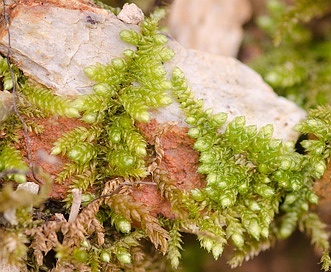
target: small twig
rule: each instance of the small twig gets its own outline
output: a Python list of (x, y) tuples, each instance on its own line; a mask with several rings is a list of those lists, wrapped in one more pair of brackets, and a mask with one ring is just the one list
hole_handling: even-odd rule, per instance
[(79, 212), (82, 198), (82, 192), (80, 189), (76, 188), (74, 188), (73, 190), (72, 188), (72, 193), (73, 199), (71, 208), (69, 216), (68, 222), (72, 222), (76, 219)]
[(16, 87), (15, 76), (13, 70), (11, 66), (10, 58), (11, 52), (11, 40), (10, 31), (9, 20), (6, 9), (6, 1), (2, 0), (3, 4), (3, 13), (5, 22), (8, 35), (8, 43), (6, 59), (7, 59), (7, 63), (11, 78), (12, 84), (13, 85), (12, 92), (13, 108), (15, 113), (19, 119), (23, 127), (24, 134), (27, 144), (27, 154), (29, 163), (29, 167), (31, 170), (34, 179), (40, 184), (42, 184), (42, 182), (36, 177), (33, 165), (31, 151), (31, 142), (30, 138), (28, 134), (27, 127), (23, 119), (18, 110), (16, 100)]
[(110, 197), (119, 192), (121, 188), (125, 186), (142, 185), (152, 185), (157, 186), (157, 183), (153, 182), (147, 182), (142, 181), (138, 182), (132, 182), (134, 183), (128, 182), (124, 182), (118, 185), (114, 191), (109, 194), (102, 195), (94, 199), (81, 209), (84, 209), (90, 205), (91, 204), (103, 198)]

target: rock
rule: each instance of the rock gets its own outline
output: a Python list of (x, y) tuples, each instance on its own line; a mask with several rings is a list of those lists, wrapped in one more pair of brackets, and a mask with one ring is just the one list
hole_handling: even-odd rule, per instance
[(251, 16), (251, 5), (249, 0), (204, 0), (206, 1), (194, 0), (189, 1), (183, 0), (176, 0), (171, 7), (169, 19), (169, 26), (170, 32), (184, 47), (196, 49), (215, 54), (236, 57), (243, 37), (243, 31), (242, 26)]
[(37, 195), (39, 191), (39, 189), (40, 189), (38, 184), (31, 182), (25, 182), (27, 183), (20, 184), (18, 185), (17, 190), (24, 190), (30, 193)]
[(22, 270), (19, 267), (7, 264), (5, 261), (6, 260), (0, 260), (0, 271), (13, 272), (19, 272)]
[[(125, 43), (121, 41), (118, 34), (124, 24), (111, 13), (102, 9), (88, 9), (83, 6), (81, 10), (77, 9), (73, 9), (71, 5), (66, 7), (58, 7), (45, 1), (45, 3), (33, 4), (20, 4), (14, 5), (10, 12), (11, 22), (10, 28), (11, 34), (12, 57), (15, 63), (26, 75), (50, 88), (54, 89), (57, 94), (62, 95), (74, 95), (91, 92), (91, 86), (94, 84), (84, 75), (83, 68), (96, 62), (107, 63), (113, 58), (121, 55), (124, 46), (128, 47)], [(0, 52), (7, 53), (8, 38), (3, 24), (0, 30)]]
[[(80, 94), (91, 93), (93, 84), (82, 71), (85, 67), (99, 62), (104, 64), (109, 63), (112, 58), (121, 56), (122, 51), (128, 48), (134, 48), (120, 40), (119, 32), (124, 29), (134, 29), (138, 30), (138, 26), (124, 23), (111, 13), (102, 9), (81, 7), (57, 7), (47, 1), (43, 4), (27, 4), (21, 3), (13, 6), (10, 14), (11, 20), (10, 30), (11, 34), (12, 58), (16, 65), (28, 76), (50, 88), (60, 95), (74, 96)], [(165, 66), (170, 77), (173, 66), (178, 65), (185, 73), (189, 83), (198, 98), (204, 98), (206, 108), (212, 107), (215, 113), (220, 112), (228, 112), (231, 120), (234, 116), (245, 115), (248, 124), (256, 124), (260, 127), (270, 123), (275, 125), (275, 137), (287, 140), (296, 140), (298, 134), (292, 131), (292, 127), (306, 114), (293, 103), (275, 95), (270, 87), (264, 83), (259, 75), (243, 64), (233, 58), (217, 56), (194, 50), (188, 50), (169, 38), (169, 45), (176, 53), (175, 58)], [(153, 116), (159, 122), (178, 121), (180, 126), (185, 126), (182, 115), (177, 104), (172, 105), (164, 109), (151, 110)], [(0, 33), (0, 49), (2, 53), (6, 52), (8, 43), (5, 29), (3, 24)]]
[(134, 4), (130, 4), (126, 3), (123, 7), (119, 14), (118, 13), (117, 18), (128, 24), (135, 24), (137, 25), (144, 20), (144, 15), (141, 9), (140, 9)]
[(1, 91), (0, 94), (0, 123), (6, 120), (6, 119), (13, 110), (13, 98), (11, 93), (3, 91)]
[[(177, 43), (171, 43), (171, 47), (176, 51), (176, 55), (173, 61), (166, 66), (170, 72), (175, 64), (182, 69), (185, 74), (190, 86), (198, 99), (202, 98), (204, 101), (205, 108), (212, 108), (214, 113), (225, 112), (229, 114), (229, 122), (236, 116), (245, 116), (247, 124), (255, 124), (259, 127), (268, 124), (274, 124), (274, 137), (286, 140), (296, 140), (299, 134), (291, 129), (305, 116), (305, 112), (297, 107), (297, 105), (282, 97), (277, 96), (273, 91), (271, 87), (264, 82), (260, 75), (239, 61), (233, 58), (214, 55), (191, 49), (186, 50)], [(166, 108), (155, 109), (152, 114), (160, 122), (176, 121), (180, 125), (185, 126), (183, 115), (177, 103), (174, 103)]]
[[(33, 182), (25, 182), (27, 183), (19, 184), (18, 186), (16, 190), (16, 191), (21, 190), (23, 190), (32, 194), (33, 194), (37, 195), (39, 190), (39, 185)], [(18, 223), (16, 215), (16, 210), (15, 208), (11, 208), (4, 211), (3, 215), (6, 220), (12, 225), (17, 225)], [(32, 204), (30, 208), (31, 210), (32, 208)], [(0, 271), (2, 271), (1, 269)]]

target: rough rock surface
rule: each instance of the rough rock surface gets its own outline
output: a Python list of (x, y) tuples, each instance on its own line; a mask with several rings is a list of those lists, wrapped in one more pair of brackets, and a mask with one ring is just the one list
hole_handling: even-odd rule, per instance
[[(127, 24), (117, 19), (115, 15), (104, 10), (95, 8), (60, 6), (55, 6), (46, 1), (43, 5), (26, 0), (24, 4), (15, 5), (11, 11), (11, 35), (12, 57), (17, 66), (27, 75), (39, 82), (55, 90), (58, 95), (73, 95), (91, 93), (93, 84), (83, 72), (83, 68), (96, 62), (107, 63), (113, 58), (121, 55), (122, 50), (133, 47), (121, 41), (118, 34), (121, 30), (131, 28), (138, 29), (137, 25)], [(176, 51), (176, 57), (166, 66), (170, 77), (173, 66), (177, 65), (184, 70), (190, 86), (197, 97), (205, 100), (206, 108), (212, 107), (215, 112), (228, 112), (231, 120), (234, 116), (245, 115), (248, 124), (256, 124), (260, 126), (271, 123), (275, 125), (275, 137), (295, 140), (297, 135), (291, 128), (304, 116), (304, 112), (291, 102), (276, 96), (268, 85), (263, 82), (260, 76), (249, 68), (233, 58), (216, 56), (193, 50), (186, 50), (176, 42), (170, 39), (168, 44)], [(183, 126), (183, 117), (177, 104), (175, 103), (166, 109), (153, 111), (153, 116), (158, 122), (177, 121)], [(0, 52), (6, 52), (8, 43), (5, 28), (3, 24), (0, 29)]]
[(122, 9), (116, 17), (126, 23), (131, 24), (135, 24), (137, 25), (143, 21), (144, 17), (144, 15), (141, 9), (139, 9), (135, 4), (131, 4), (125, 3)]
[[(70, 7), (61, 7), (55, 6), (46, 2), (43, 4), (34, 4), (32, 0), (31, 3), (16, 5), (13, 9), (9, 9), (12, 22), (10, 24), (12, 53), (13, 59), (17, 66), (24, 71), (24, 73), (37, 81), (55, 90), (58, 94), (65, 95), (73, 95), (91, 92), (91, 83), (84, 73), (83, 68), (96, 62), (107, 63), (113, 58), (120, 55), (125, 45), (120, 39), (118, 34), (124, 24), (116, 18), (113, 14), (101, 9), (87, 9), (81, 10)], [(7, 52), (8, 39), (4, 25), (0, 25), (0, 50), (3, 54)]]
[[(171, 43), (170, 46), (175, 50), (176, 55), (172, 62), (167, 65), (170, 72), (175, 64), (184, 71), (190, 86), (198, 99), (202, 98), (204, 101), (205, 108), (213, 108), (214, 113), (225, 112), (229, 114), (228, 121), (232, 120), (236, 116), (245, 116), (247, 124), (255, 124), (259, 127), (268, 124), (274, 124), (274, 137), (286, 140), (296, 140), (298, 134), (292, 130), (293, 126), (301, 119), (305, 116), (305, 112), (297, 107), (295, 104), (282, 97), (278, 97), (273, 91), (271, 87), (267, 85), (257, 73), (234, 58), (225, 57), (214, 55), (191, 49), (186, 50), (177, 43)], [(175, 103), (166, 108), (156, 109), (153, 116), (160, 122), (177, 121), (180, 125), (184, 126), (183, 116), (177, 104)]]
[(19, 272), (21, 271), (19, 267), (15, 266), (9, 265), (3, 260), (0, 260), (0, 271), (13, 272)]
[(0, 123), (6, 119), (11, 111), (13, 110), (13, 101), (12, 94), (8, 92), (0, 92)]
[(193, 0), (189, 1), (183, 0), (177, 0), (172, 4), (169, 19), (170, 33), (184, 46), (188, 48), (192, 48), (215, 54), (236, 57), (243, 37), (243, 31), (242, 26), (251, 16), (251, 5), (249, 0), (206, 0), (202, 1), (198, 0)]

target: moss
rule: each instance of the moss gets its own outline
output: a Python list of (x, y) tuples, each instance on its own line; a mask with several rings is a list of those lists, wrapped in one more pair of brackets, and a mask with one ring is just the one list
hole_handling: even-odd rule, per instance
[[(288, 238), (297, 227), (312, 237), (312, 242), (324, 252), (322, 257), (323, 269), (328, 270), (330, 265), (328, 235), (318, 216), (309, 210), (309, 205), (318, 203), (312, 188), (314, 180), (319, 178), (325, 171), (325, 162), (329, 157), (330, 120), (329, 107), (310, 112), (308, 119), (299, 124), (297, 128), (301, 133), (314, 133), (319, 139), (303, 141), (306, 154), (296, 153), (293, 143), (284, 143), (277, 139), (272, 138), (273, 128), (269, 125), (257, 130), (256, 126), (245, 126), (245, 117), (237, 117), (224, 128), (227, 117), (226, 113), (213, 114), (212, 110), (204, 110), (203, 101), (195, 99), (180, 69), (175, 67), (171, 81), (167, 78), (163, 63), (171, 59), (175, 53), (166, 46), (167, 38), (158, 32), (157, 22), (163, 15), (163, 11), (158, 11), (142, 23), (140, 32), (125, 30), (120, 33), (121, 39), (136, 46), (136, 50), (125, 50), (122, 57), (114, 59), (109, 65), (95, 64), (86, 68), (85, 73), (95, 82), (93, 94), (81, 96), (74, 100), (67, 100), (54, 95), (48, 90), (32, 85), (25, 80), (18, 82), (21, 112), (27, 118), (35, 112), (39, 116), (55, 114), (72, 118), (81, 118), (86, 124), (64, 133), (53, 145), (52, 154), (66, 157), (70, 161), (56, 179), (59, 183), (69, 179), (71, 189), (80, 189), (84, 199), (79, 199), (70, 191), (66, 200), (66, 208), (71, 209), (84, 200), (83, 207), (74, 220), (68, 222), (63, 215), (68, 211), (63, 210), (61, 214), (46, 214), (42, 208), (34, 210), (43, 214), (46, 220), (35, 220), (30, 212), (31, 224), (3, 225), (2, 232), (12, 234), (22, 249), (14, 263), (24, 259), (35, 269), (49, 270), (53, 264), (59, 270), (104, 271), (142, 269), (159, 271), (167, 259), (174, 270), (179, 266), (182, 247), (181, 232), (194, 233), (203, 247), (217, 259), (222, 255), (225, 246), (229, 244), (237, 249), (229, 264), (234, 267), (272, 245), (274, 240)], [(149, 108), (168, 106), (172, 101), (172, 96), (179, 102), (190, 127), (188, 134), (194, 141), (194, 148), (199, 154), (200, 163), (197, 171), (206, 177), (206, 186), (188, 191), (182, 190), (161, 165), (163, 151), (157, 140), (149, 146), (136, 124), (150, 121)], [(135, 200), (132, 195), (132, 187), (141, 185), (156, 186), (161, 196), (168, 200), (173, 210), (173, 217), (161, 219), (152, 214), (152, 208)], [(11, 150), (13, 160), (12, 167), (19, 170), (26, 170), (18, 151), (11, 148), (13, 131), (10, 139), (1, 139), (1, 154)], [(5, 247), (0, 250), (2, 258), (11, 260), (14, 253)], [(0, 195), (13, 199), (13, 192), (4, 185)], [(55, 251), (55, 258), (51, 265), (47, 264), (47, 255)], [(158, 252), (167, 255), (165, 259), (151, 251), (151, 243)], [(296, 82), (306, 76), (302, 73), (291, 81)], [(7, 179), (13, 181), (25, 181), (8, 175)], [(0, 202), (0, 209), (6, 210), (5, 202)], [(17, 202), (18, 210), (27, 203)], [(6, 161), (0, 156), (0, 166)]]
[[(330, 24), (327, 19), (327, 17), (331, 10), (330, 1), (321, 0), (317, 1), (310, 1), (300, 0), (294, 1), (293, 5), (287, 6), (279, 1), (273, 0), (269, 0), (267, 3), (269, 14), (258, 18), (257, 21), (258, 26), (269, 36), (269, 42), (265, 48), (265, 53), (259, 58), (250, 63), (253, 68), (262, 75), (265, 81), (271, 85), (278, 94), (286, 97), (305, 109), (315, 108), (318, 105), (323, 105), (327, 104), (331, 101), (330, 84), (330, 50)], [(273, 39), (274, 44), (270, 43)], [(273, 46), (276, 42), (277, 46)]]

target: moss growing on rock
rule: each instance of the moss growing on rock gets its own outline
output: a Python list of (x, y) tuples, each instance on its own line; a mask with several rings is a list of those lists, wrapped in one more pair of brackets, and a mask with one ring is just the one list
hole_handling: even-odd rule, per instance
[[(324, 269), (328, 270), (330, 265), (328, 235), (317, 215), (309, 211), (309, 205), (317, 203), (317, 198), (312, 189), (313, 182), (323, 174), (327, 157), (328, 129), (323, 130), (323, 125), (315, 115), (300, 124), (298, 128), (303, 134), (308, 131), (320, 136), (320, 142), (307, 141), (302, 144), (307, 150), (307, 154), (303, 155), (296, 152), (292, 143), (284, 143), (272, 137), (273, 127), (269, 125), (258, 130), (255, 126), (245, 126), (245, 117), (237, 117), (225, 127), (227, 113), (213, 114), (212, 110), (205, 110), (201, 100), (195, 100), (180, 69), (175, 67), (171, 81), (167, 78), (163, 63), (173, 57), (173, 51), (166, 46), (167, 38), (159, 33), (157, 25), (163, 11), (158, 11), (142, 22), (140, 32), (124, 30), (120, 35), (123, 40), (135, 46), (137, 50), (125, 50), (122, 58), (113, 59), (109, 65), (95, 64), (86, 68), (85, 72), (95, 83), (94, 94), (81, 96), (74, 100), (69, 100), (55, 96), (48, 90), (34, 86), (27, 82), (19, 82), (19, 99), (23, 114), (28, 122), (34, 112), (26, 109), (31, 106), (39, 117), (44, 118), (47, 114), (64, 116), (76, 120), (79, 114), (84, 124), (66, 132), (53, 143), (52, 154), (61, 156), (67, 162), (57, 176), (57, 182), (69, 182), (69, 190), (66, 200), (67, 207), (72, 209), (82, 201), (83, 207), (76, 217), (67, 221), (63, 215), (67, 210), (61, 209), (62, 214), (35, 208), (43, 215), (38, 219), (33, 217), (33, 211), (28, 212), (32, 223), (15, 226), (2, 224), (2, 232), (14, 235), (12, 240), (23, 246), (17, 259), (12, 260), (13, 253), (5, 246), (0, 251), (0, 255), (16, 264), (27, 257), (29, 266), (35, 269), (49, 270), (53, 265), (58, 270), (105, 271), (159, 268), (166, 258), (175, 270), (180, 264), (182, 244), (180, 232), (196, 233), (201, 245), (217, 259), (221, 256), (226, 245), (231, 243), (236, 249), (235, 256), (229, 261), (232, 267), (238, 266), (246, 259), (271, 246), (274, 240), (287, 238), (297, 227), (311, 236), (316, 246), (324, 251), (322, 259)], [(146, 139), (138, 128), (138, 123), (151, 123), (148, 108), (153, 107), (163, 107), (172, 103), (172, 96), (179, 102), (190, 126), (186, 136), (191, 137), (191, 146), (199, 155), (198, 174), (206, 179), (206, 184), (192, 190), (185, 190), (161, 164), (164, 153), (159, 136), (171, 129), (171, 125), (158, 132), (152, 141)], [(137, 200), (133, 193), (136, 187), (157, 187), (159, 197), (171, 204), (171, 214), (166, 218), (159, 218), (150, 207)], [(11, 145), (11, 139), (6, 139), (6, 134), (1, 141), (0, 151), (6, 151)], [(168, 258), (154, 257), (146, 240)], [(13, 167), (20, 170), (27, 170), (20, 159)], [(55, 256), (52, 264), (47, 264), (47, 258), (52, 251)], [(82, 191), (82, 199), (77, 198), (73, 189)], [(7, 176), (8, 180), (17, 181), (17, 176)], [(4, 195), (8, 191), (4, 185), (0, 195)], [(0, 165), (5, 163), (0, 154)], [(220, 128), (226, 129), (221, 134)], [(16, 130), (7, 135), (15, 134)]]

